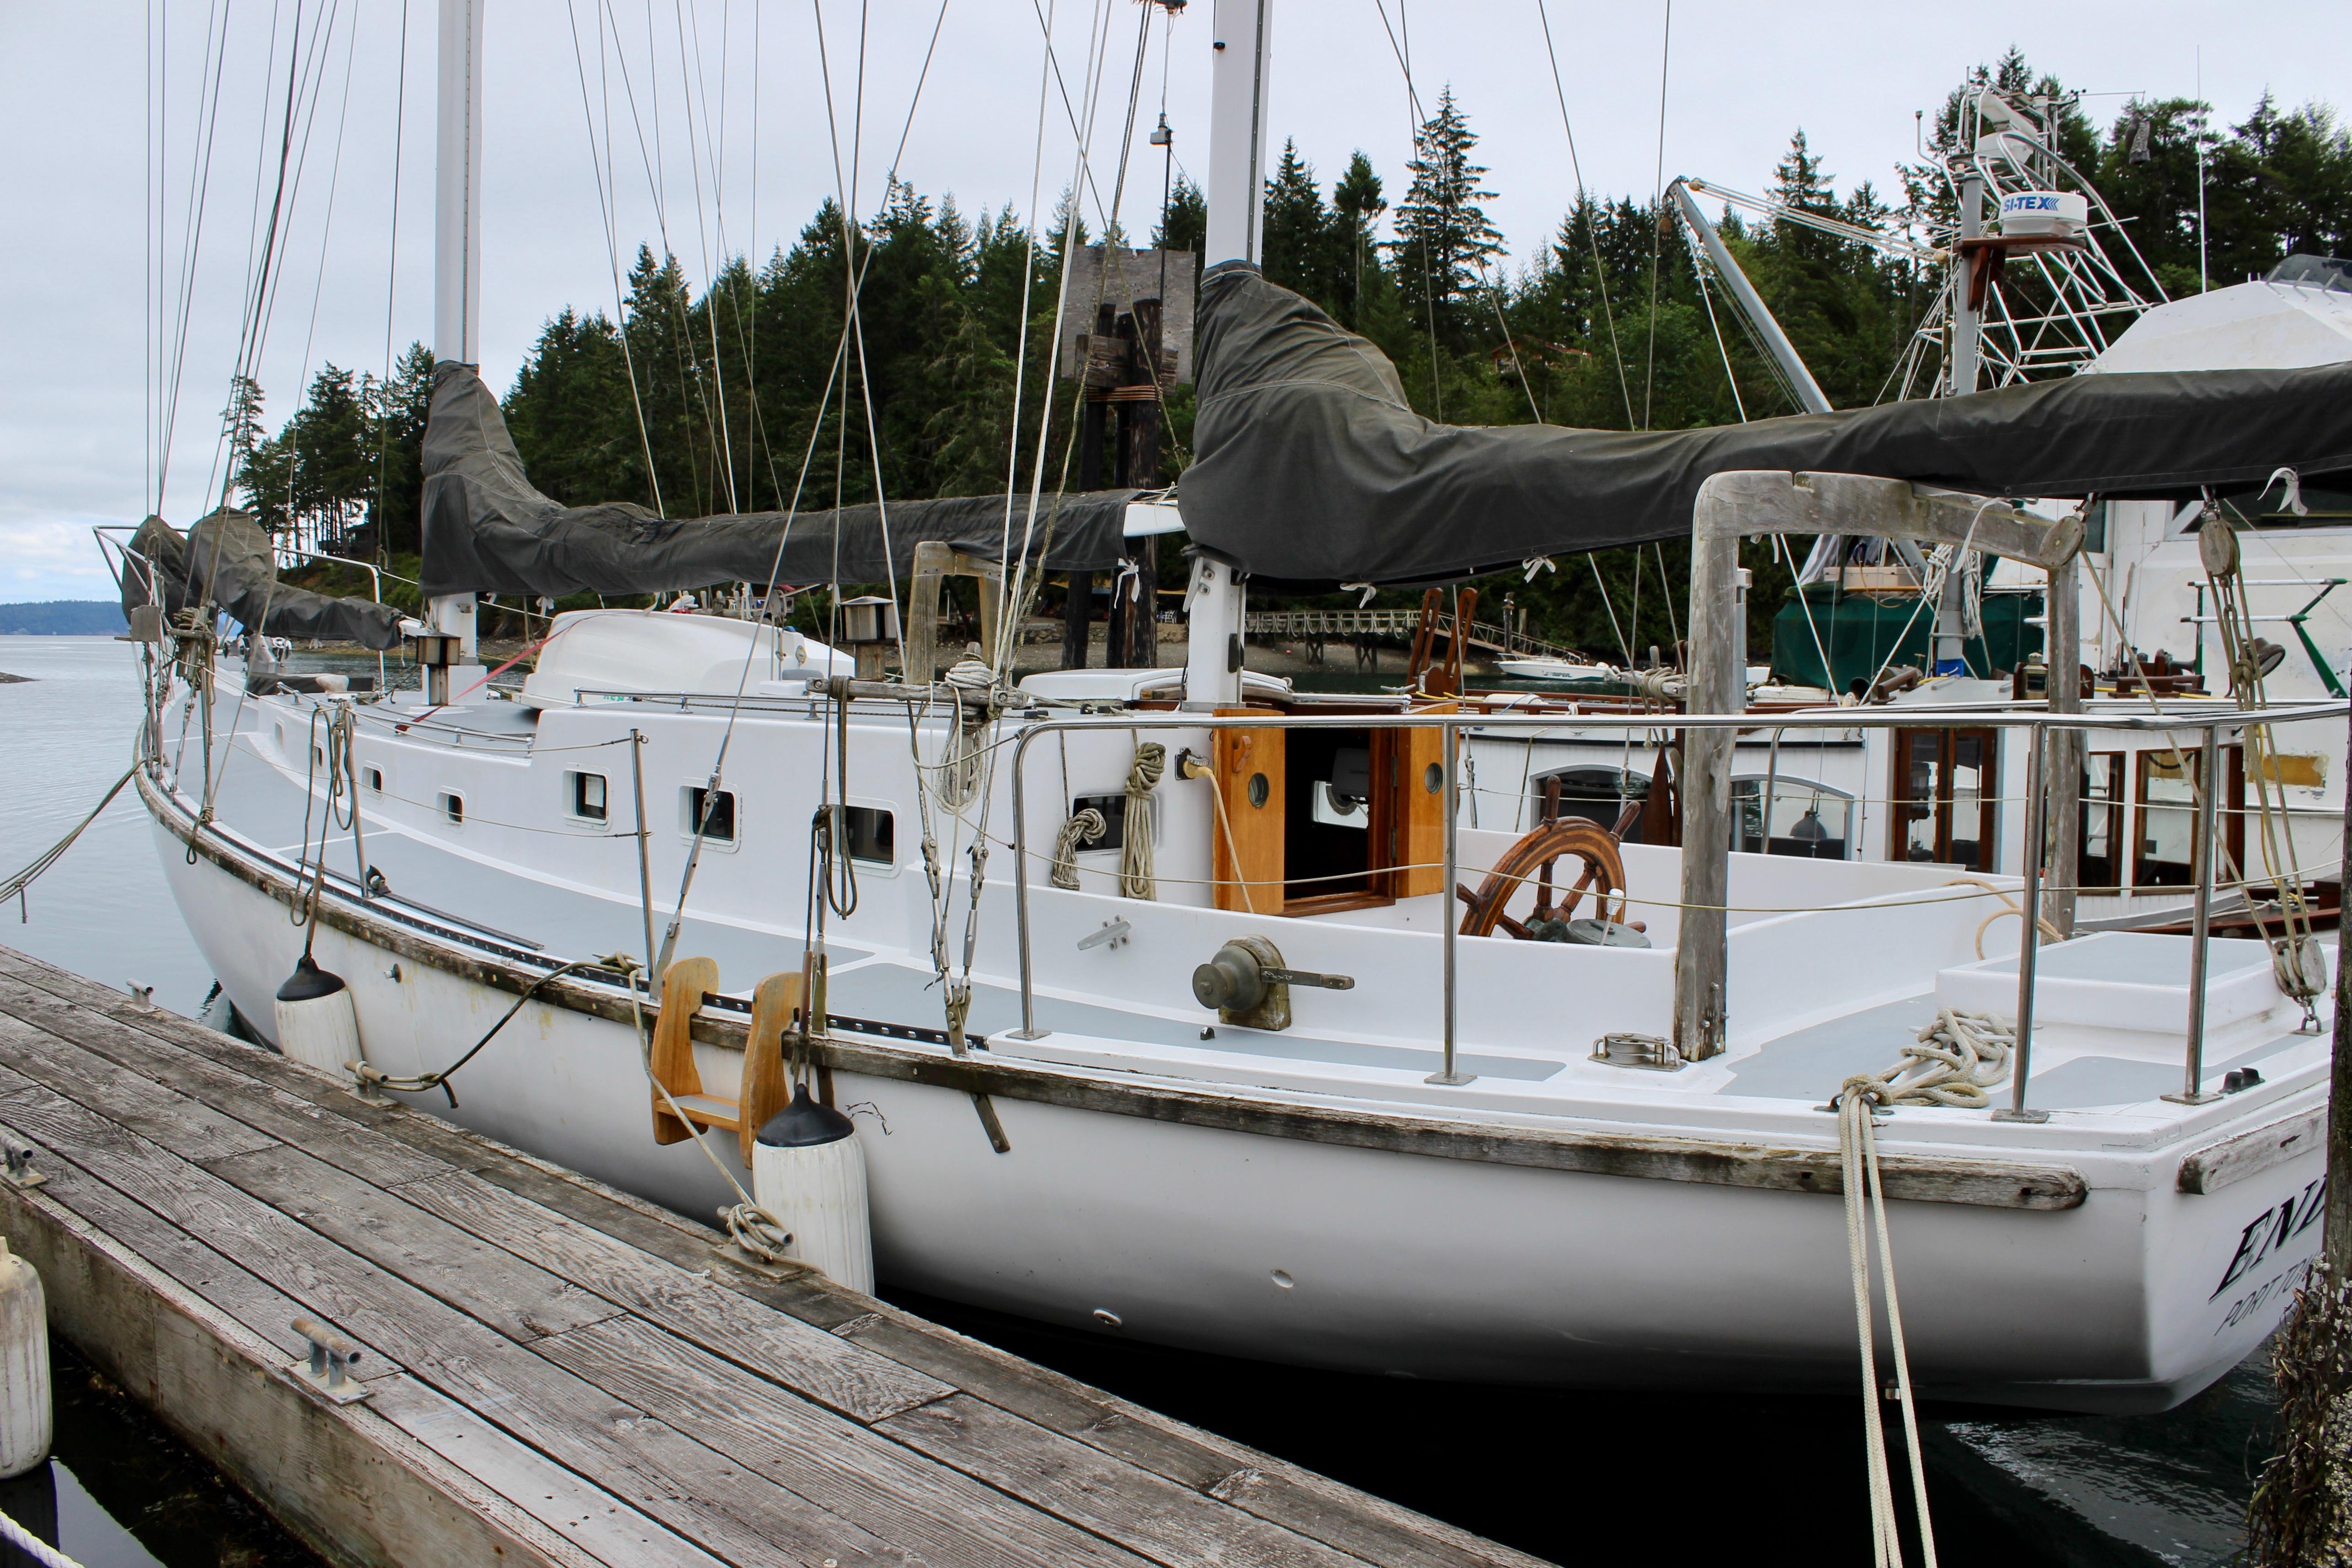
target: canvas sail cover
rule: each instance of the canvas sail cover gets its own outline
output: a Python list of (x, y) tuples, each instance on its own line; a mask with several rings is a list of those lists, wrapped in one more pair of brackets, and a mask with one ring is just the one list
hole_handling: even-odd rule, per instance
[(2282, 465), (2309, 478), (2352, 469), (2352, 363), (2294, 370), (2089, 375), (1962, 396), (1686, 431), (1621, 432), (1536, 426), (1464, 427), (1436, 424), (1411, 411), (1394, 366), (1376, 347), (1241, 261), (1208, 272), (1200, 308), (1194, 460), (1179, 485), (1184, 524), (1192, 538), (1259, 577), (1305, 586), (1441, 580), (1502, 569), (1539, 557), (1688, 536), (1698, 487), (1715, 472), (1745, 469), (1845, 472), (1918, 481), (1987, 495), (2032, 498), (2195, 497), (2202, 487), (2258, 486)]
[[(936, 540), (990, 560), (999, 558), (1005, 538), (1008, 503), (1003, 494), (888, 502), (886, 550), (883, 509), (871, 503), (828, 510), (730, 514), (689, 521), (661, 518), (634, 502), (564, 507), (530, 486), (495, 397), (471, 366), (445, 362), (436, 367), (423, 450), (423, 584), (425, 594), (499, 593), (558, 597), (580, 592), (621, 595), (668, 592), (734, 580), (755, 584), (869, 583), (908, 575), (917, 542)], [(1118, 489), (1041, 500), (1029, 549), (1054, 571), (1100, 571), (1118, 564), (1126, 506), (1141, 492)], [(1025, 494), (1012, 502), (1010, 534), (1018, 552), (1029, 511)]]
[(247, 630), (264, 636), (356, 642), (373, 650), (399, 646), (401, 611), (366, 600), (325, 595), (279, 582), (270, 535), (247, 513), (225, 508), (197, 521), (184, 537), (158, 517), (150, 516), (134, 533), (130, 546), (135, 563), (122, 576), (121, 594), (125, 615), (136, 606), (158, 603), (168, 615), (210, 603)]

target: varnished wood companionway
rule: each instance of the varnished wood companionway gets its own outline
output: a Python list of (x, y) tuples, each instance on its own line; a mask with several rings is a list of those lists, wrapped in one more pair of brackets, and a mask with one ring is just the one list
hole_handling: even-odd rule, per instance
[[(1113, 1398), (799, 1270), (760, 1270), (729, 1261), (710, 1230), (405, 1109), (367, 1103), (323, 1075), (0, 948), (0, 1138), (31, 1154), (37, 1185), (0, 1181), (7, 1240), (44, 1273), (54, 1326), (337, 1563), (816, 1564), (1386, 1564), (1463, 1568), (1534, 1560)], [(289, 1370), (307, 1350), (302, 1318), (359, 1350), (341, 1399)]]

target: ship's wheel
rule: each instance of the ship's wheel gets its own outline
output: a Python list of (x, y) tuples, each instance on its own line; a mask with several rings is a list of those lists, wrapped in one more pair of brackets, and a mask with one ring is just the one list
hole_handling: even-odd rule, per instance
[[(1495, 864), (1475, 893), (1458, 884), (1454, 892), (1467, 906), (1458, 934), (1490, 937), (1498, 928), (1522, 940), (1559, 940), (1588, 892), (1593, 894), (1592, 918), (1622, 921), (1626, 911), (1624, 870), (1617, 837), (1596, 823), (1571, 816), (1543, 824), (1523, 837)], [(1505, 912), (1505, 907), (1522, 885), (1536, 888), (1536, 905), (1524, 923)], [(1580, 862), (1580, 871), (1555, 904), (1555, 868), (1564, 856)], [(1612, 896), (1618, 900), (1613, 917), (1609, 907)]]

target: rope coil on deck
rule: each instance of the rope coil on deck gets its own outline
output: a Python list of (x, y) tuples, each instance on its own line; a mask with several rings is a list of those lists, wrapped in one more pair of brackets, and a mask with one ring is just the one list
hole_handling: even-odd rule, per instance
[(1902, 1047), (1900, 1063), (1875, 1074), (1856, 1074), (1845, 1079), (1838, 1097), (1841, 1104), (1857, 1097), (1875, 1106), (1915, 1105), (1980, 1110), (1990, 1103), (1986, 1090), (2007, 1079), (2015, 1042), (2014, 1027), (1990, 1015), (1965, 1013), (1943, 1007), (1935, 1020), (1921, 1027), (1914, 1043)]

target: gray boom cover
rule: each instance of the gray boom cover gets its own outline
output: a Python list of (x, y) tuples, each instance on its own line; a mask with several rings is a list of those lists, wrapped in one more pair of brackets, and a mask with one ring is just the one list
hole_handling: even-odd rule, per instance
[(184, 537), (158, 517), (149, 516), (133, 535), (130, 549), (151, 566), (153, 583), (143, 579), (136, 561), (122, 577), (123, 610), (153, 602), (169, 614), (210, 601), (250, 631), (268, 636), (357, 642), (378, 651), (399, 646), (401, 611), (369, 601), (325, 595), (278, 582), (270, 537), (248, 513), (223, 509), (198, 520)]
[(2308, 478), (2352, 468), (2352, 363), (2297, 370), (2087, 375), (1962, 396), (1686, 431), (1633, 433), (1547, 426), (1463, 427), (1434, 424), (1410, 410), (1394, 366), (1378, 349), (1243, 261), (1207, 273), (1201, 303), (1194, 460), (1180, 480), (1181, 507), (1190, 537), (1260, 577), (1313, 587), (1346, 582), (1409, 583), (1494, 571), (1542, 556), (1688, 536), (1697, 489), (1714, 472), (1744, 469), (1855, 472), (2011, 498), (2194, 497), (2201, 488), (2259, 485), (2280, 466)]
[[(423, 453), (423, 586), (427, 595), (477, 592), (558, 596), (586, 591), (620, 595), (667, 592), (733, 580), (755, 584), (872, 583), (908, 574), (915, 543), (934, 539), (994, 560), (1006, 536), (1007, 503), (1003, 495), (890, 501), (887, 508), (888, 550), (884, 550), (882, 509), (871, 503), (830, 510), (734, 514), (691, 521), (663, 519), (631, 502), (566, 508), (531, 487), (496, 400), (472, 367), (445, 361), (436, 367)], [(1041, 501), (1029, 549), (1054, 571), (1100, 571), (1118, 564), (1126, 505), (1141, 492), (1118, 489)], [(1014, 549), (1019, 550), (1028, 515), (1026, 495), (1013, 502), (1010, 525)]]

